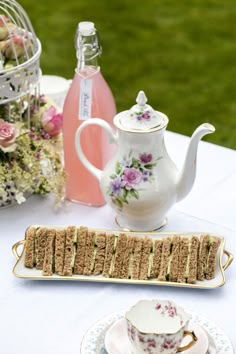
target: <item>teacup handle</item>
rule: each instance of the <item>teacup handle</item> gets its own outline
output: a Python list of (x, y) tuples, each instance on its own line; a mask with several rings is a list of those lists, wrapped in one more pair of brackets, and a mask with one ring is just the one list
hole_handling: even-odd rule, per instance
[(78, 157), (87, 170), (99, 181), (100, 181), (101, 177), (103, 171), (97, 168), (91, 164), (85, 156), (82, 150), (80, 140), (80, 136), (82, 131), (86, 126), (93, 125), (97, 125), (103, 128), (106, 132), (109, 138), (109, 143), (117, 143), (117, 136), (113, 131), (113, 130), (109, 124), (105, 121), (99, 118), (92, 118), (82, 123), (80, 126), (77, 130), (75, 136), (75, 147)]
[(178, 352), (182, 352), (186, 350), (187, 350), (193, 346), (198, 339), (193, 331), (184, 331), (183, 337), (187, 336), (191, 336), (192, 337), (192, 341), (188, 344), (183, 347), (179, 347), (177, 350), (177, 354)]

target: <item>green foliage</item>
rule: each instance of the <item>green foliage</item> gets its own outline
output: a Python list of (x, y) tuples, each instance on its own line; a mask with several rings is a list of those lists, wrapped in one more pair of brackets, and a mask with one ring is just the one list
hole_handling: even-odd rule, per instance
[(123, 170), (121, 168), (121, 164), (118, 162), (117, 162), (115, 167), (115, 171), (118, 176), (121, 172)]
[(129, 192), (131, 196), (138, 200), (139, 198), (139, 192), (137, 190), (133, 189), (132, 188)]
[(205, 138), (205, 140), (236, 149), (236, 91), (235, 87), (236, 67), (236, 29), (235, 25), (236, 11), (235, 0), (194, 0), (190, 1), (158, 0), (147, 1), (117, 0), (78, 0), (51, 0), (45, 1), (19, 0), (29, 15), (35, 30), (42, 43), (43, 49), (41, 64), (44, 74), (53, 74), (72, 78), (76, 64), (74, 45), (74, 39), (77, 22), (85, 20), (94, 21), (102, 40), (104, 54), (101, 59), (102, 71), (115, 96), (118, 112), (131, 107), (139, 90), (144, 90), (152, 106), (168, 115), (170, 119), (168, 129), (188, 135), (202, 122), (209, 122), (216, 126), (216, 133)]

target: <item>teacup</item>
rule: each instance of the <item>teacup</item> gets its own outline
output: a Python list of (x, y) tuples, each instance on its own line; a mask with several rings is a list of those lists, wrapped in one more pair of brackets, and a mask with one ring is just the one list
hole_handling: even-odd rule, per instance
[[(125, 315), (127, 326), (128, 335), (134, 354), (174, 354), (188, 349), (193, 346), (197, 339), (193, 331), (187, 331), (186, 329), (191, 316), (186, 313), (183, 309), (171, 301), (165, 300), (141, 300), (128, 311)], [(193, 339), (185, 346), (181, 347), (181, 343), (184, 337), (189, 335)]]

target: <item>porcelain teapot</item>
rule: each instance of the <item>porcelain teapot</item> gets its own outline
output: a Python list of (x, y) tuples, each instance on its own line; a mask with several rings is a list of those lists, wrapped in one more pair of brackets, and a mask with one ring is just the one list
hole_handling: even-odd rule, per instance
[[(116, 221), (122, 229), (137, 231), (154, 231), (166, 225), (166, 214), (172, 205), (184, 198), (190, 191), (195, 180), (197, 147), (200, 140), (204, 135), (215, 132), (215, 128), (210, 124), (206, 123), (199, 126), (192, 135), (182, 170), (179, 172), (167, 152), (164, 140), (164, 134), (169, 120), (165, 114), (154, 110), (148, 103), (144, 92), (140, 91), (136, 100), (137, 104), (127, 111), (121, 112), (114, 117), (114, 123), (118, 132), (113, 131), (109, 124), (102, 119), (96, 118), (83, 122), (77, 130), (75, 137), (75, 145), (78, 157), (91, 174), (100, 182), (100, 186), (106, 201), (117, 213)], [(92, 165), (85, 156), (81, 148), (80, 137), (82, 130), (89, 125), (97, 125), (105, 129), (110, 142), (119, 145), (116, 154), (108, 163), (103, 171)]]

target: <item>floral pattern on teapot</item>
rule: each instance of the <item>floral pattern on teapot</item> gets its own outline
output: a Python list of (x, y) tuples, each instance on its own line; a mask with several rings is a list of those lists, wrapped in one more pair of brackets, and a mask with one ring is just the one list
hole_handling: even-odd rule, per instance
[[(124, 229), (135, 231), (152, 231), (163, 227), (166, 223), (166, 214), (173, 205), (184, 198), (190, 191), (195, 180), (197, 151), (198, 143), (203, 136), (214, 132), (215, 128), (210, 123), (204, 123), (196, 129), (191, 138), (182, 169), (179, 171), (169, 155), (165, 145), (164, 135), (169, 119), (164, 113), (154, 110), (147, 102), (147, 98), (144, 92), (140, 91), (136, 100), (137, 104), (130, 109), (119, 113), (115, 116), (113, 122), (117, 132), (103, 119), (95, 118), (86, 120), (77, 130), (75, 137), (75, 145), (76, 151), (82, 163), (95, 178), (99, 181), (102, 192), (107, 203), (117, 212), (116, 221), (118, 225)], [(109, 138), (109, 142), (118, 145), (117, 153), (110, 162), (109, 161), (103, 171), (88, 161), (82, 150), (80, 138), (83, 129), (90, 125), (99, 126), (105, 130)], [(163, 158), (156, 168), (158, 157)]]
[(140, 192), (145, 190), (145, 185), (142, 183), (152, 183), (155, 179), (152, 170), (156, 167), (157, 163), (162, 157), (154, 158), (152, 154), (147, 152), (142, 153), (137, 157), (133, 156), (132, 149), (127, 156), (123, 156), (122, 161), (117, 161), (115, 165), (115, 171), (110, 176), (110, 181), (109, 185), (107, 189), (107, 193), (111, 198), (112, 202), (116, 205), (121, 209), (123, 208), (124, 204), (129, 204), (129, 199), (139, 199)]

